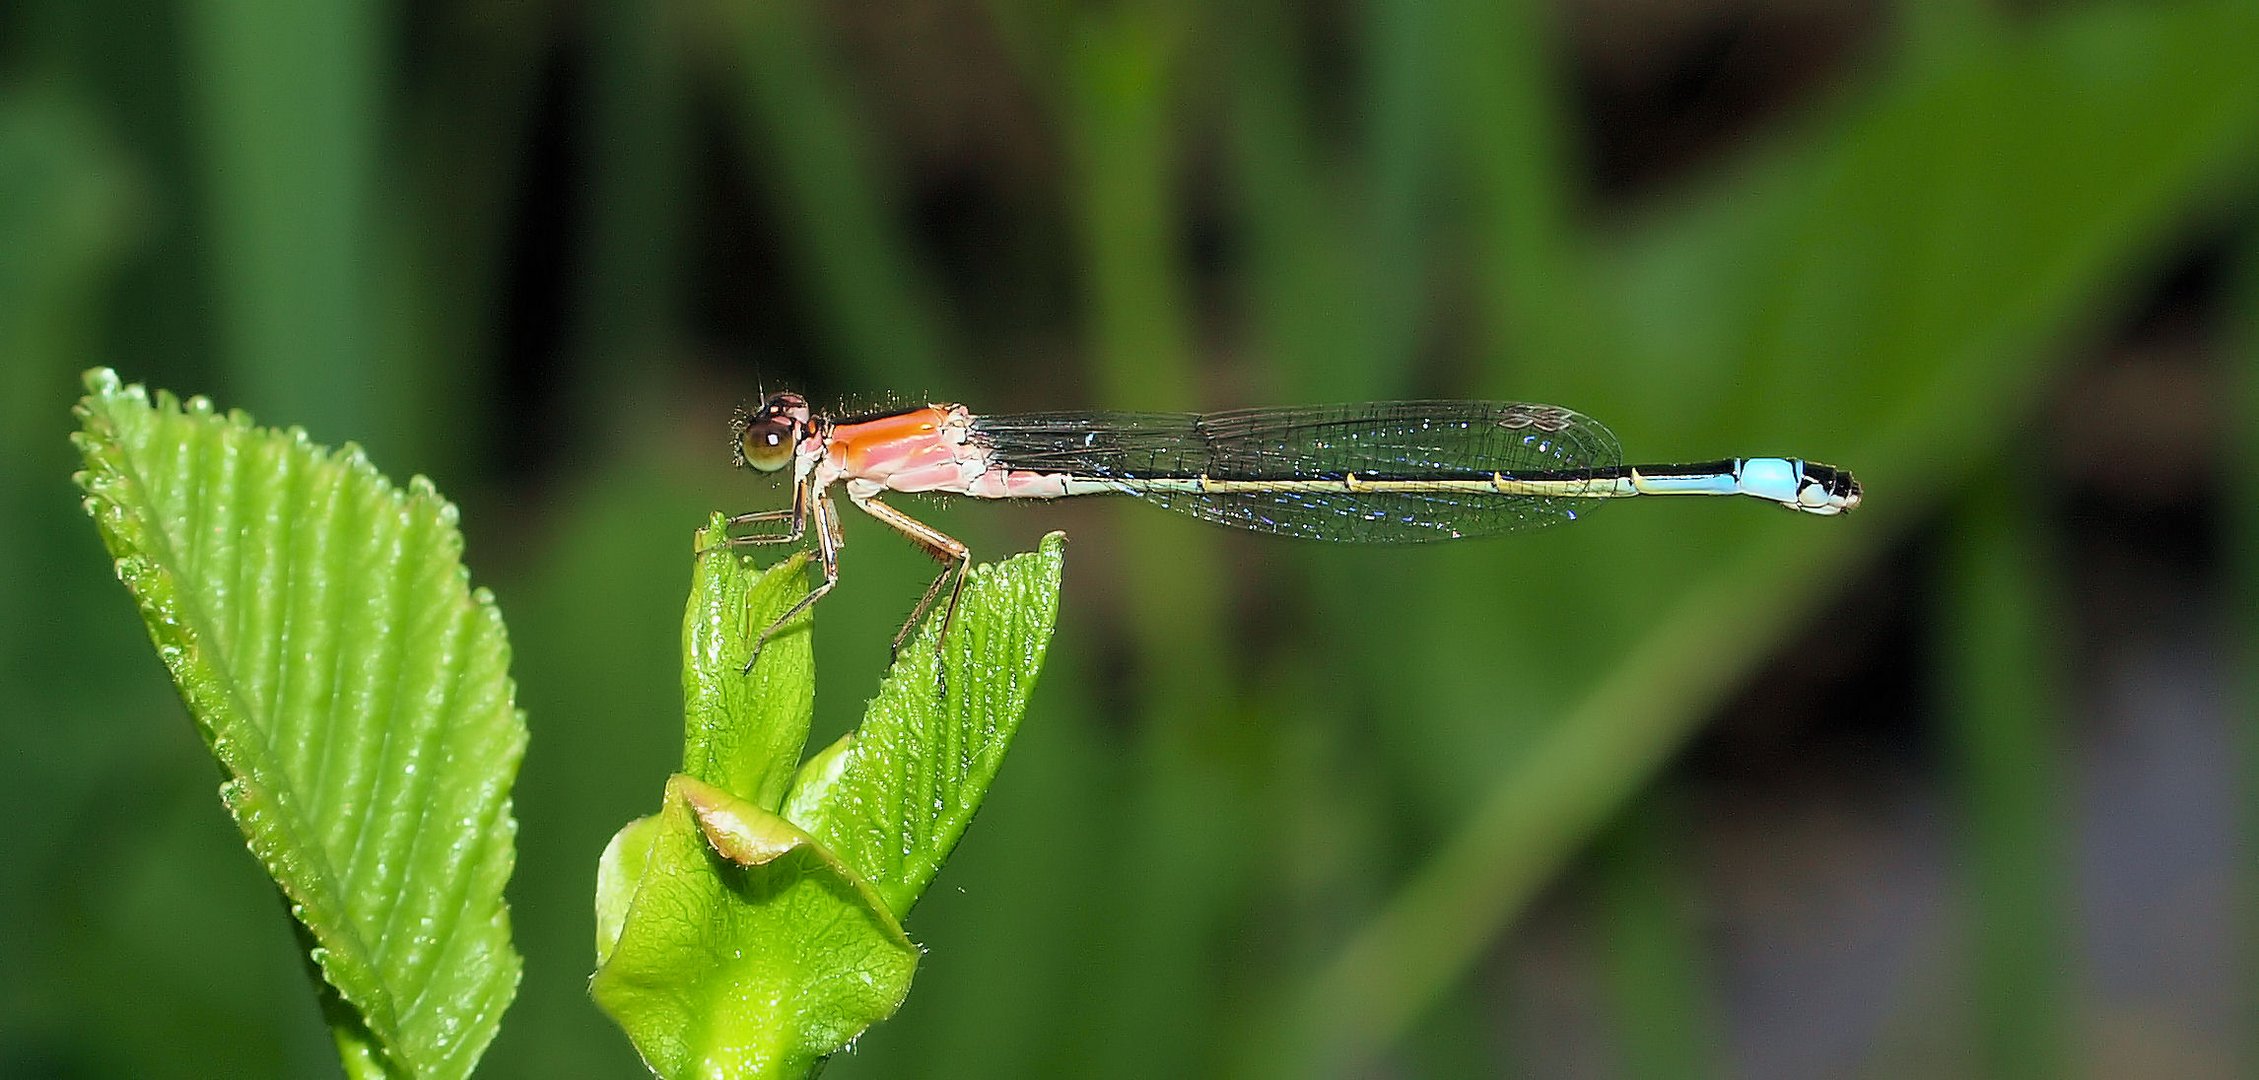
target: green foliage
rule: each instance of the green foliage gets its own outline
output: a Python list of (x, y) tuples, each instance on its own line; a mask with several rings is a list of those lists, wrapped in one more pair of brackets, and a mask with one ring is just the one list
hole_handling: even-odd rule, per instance
[[(1598, 891), (1575, 888), (1573, 869), (1693, 733), (1835, 589), (1864, 587), (1866, 558), (2006, 471), (2069, 363), (2203, 226), (2249, 206), (2259, 131), (2259, 41), (2249, 0), (2091, 1), (1990, 12), (1926, 1), (1877, 17), (1806, 5), (1759, 15), (1746, 48), (1638, 101), (1700, 106), (1657, 128), (1588, 132), (1587, 87), (1662, 76), (1703, 33), (1696, 13), (1574, 30), (1539, 0), (1212, 5), (984, 0), (909, 21), (790, 3), (315, 5), (269, 20), (239, 0), (150, 19), (135, 0), (26, 0), (9, 6), (0, 123), (0, 539), (0, 752), (22, 765), (1, 806), (17, 825), (0, 896), (0, 1072), (156, 1076), (307, 1075), (330, 1053), (301, 991), (293, 942), (211, 855), (240, 842), (209, 808), (203, 748), (145, 720), (170, 714), (162, 677), (105, 662), (142, 634), (69, 516), (64, 407), (92, 356), (358, 439), (398, 466), (441, 474), (481, 528), (482, 574), (511, 610), (515, 669), (543, 735), (514, 799), (523, 824), (512, 921), (527, 973), (486, 1066), (501, 1075), (630, 1075), (637, 1062), (586, 992), (588, 862), (687, 751), (655, 717), (677, 708), (682, 537), (658, 523), (765, 505), (703, 434), (760, 371), (827, 402), (924, 393), (995, 408), (1189, 408), (1435, 394), (1553, 399), (1605, 419), (1640, 456), (1805, 453), (1858, 470), (1873, 496), (1856, 518), (1819, 524), (1734, 506), (1627, 506), (1556, 534), (1436, 552), (1327, 551), (1226, 538), (1139, 508), (968, 509), (947, 528), (973, 541), (1076, 519), (1107, 555), (997, 798), (918, 913), (920, 993), (828, 1068), (836, 1076), (1368, 1071), (1532, 1072), (1497, 1017), (1501, 932), (1544, 890), (1609, 929), (1567, 975), (1600, 973), (1640, 1059), (1695, 1061), (1724, 1043), (1707, 937), (1670, 888), (1709, 892), (1634, 821)], [(854, 723), (923, 556), (872, 532), (825, 611), (818, 744)], [(1889, 993), (1880, 1058), (1909, 1033), (2002, 1023), (1945, 971)], [(2003, 987), (2069, 967), (2084, 937), (2050, 933), (1976, 958)], [(800, 770), (775, 760), (716, 783), (741, 797)], [(1973, 882), (2017, 872), (2005, 840), (1973, 849)], [(1940, 700), (1976, 730), (2016, 714)], [(2249, 520), (2232, 552), (2255, 607)], [(2024, 994), (2015, 1008), (2086, 1011), (2095, 1004)], [(2245, 437), (2222, 475), (2259, 476)]]
[[(1629, 444), (1793, 446), (1856, 468), (1870, 495), (1864, 510), (1832, 529), (1757, 516), (1641, 514), (1569, 537), (1538, 537), (1510, 572), (1489, 564), (1464, 567), (1413, 658), (1459, 694), (1432, 697), (1415, 714), (1438, 719), (1415, 768), (1439, 787), (1471, 787), (1453, 832), (1314, 976), (1278, 1032), (1257, 1044), (1256, 1056), (1296, 1064), (1370, 1054), (1394, 1040), (1481, 956), (1500, 929), (1630, 800), (1767, 650), (1889, 534), (2016, 435), (2058, 337), (2092, 324), (2096, 306), (2228, 170), (2247, 168), (2259, 146), (2259, 19), (2244, 5), (2198, 4), (2157, 12), (2082, 9), (1991, 49), (1883, 80), (1812, 137), (1759, 162), (1733, 186), (1626, 237), (1604, 255), (1593, 324), (1607, 360), (1555, 376), (1532, 395), (1579, 402), (1625, 431), (1651, 433)], [(1466, 656), (1468, 605), (1510, 592), (1534, 610), (1579, 609), (1579, 634), (1565, 635), (1547, 618), (1484, 630), (1481, 658)], [(1449, 680), (1445, 667), (1485, 669), (1529, 696), (1502, 710), (1490, 684)], [(1710, 553), (1686, 574), (1624, 575), (1619, 568), (1658, 559), (1680, 564), (1689, 550)], [(1535, 721), (1512, 746), (1502, 712)]]
[(326, 1010), (347, 1069), (356, 1076), (465, 1077), (493, 1036), (520, 974), (502, 894), (514, 860), (509, 792), (527, 737), (507, 672), (509, 651), (500, 617), (486, 592), (469, 588), (453, 509), (421, 476), (397, 490), (353, 447), (333, 452), (311, 444), (302, 430), (259, 429), (242, 413), (218, 414), (207, 399), (150, 398), (105, 369), (88, 372), (76, 443), (87, 465), (77, 478), (121, 580), (132, 593), (158, 652), (226, 777), (220, 792), (254, 853), (287, 897), (332, 1002)]
[[(756, 634), (806, 594), (805, 555), (757, 572), (751, 558), (718, 547), (700, 556), (684, 621), (686, 724), (683, 772), (669, 781), (661, 811), (623, 827), (604, 852), (598, 880), (596, 1000), (628, 1033), (650, 1068), (667, 1076), (801, 1076), (900, 1006), (920, 955), (899, 924), (962, 835), (1011, 743), (1042, 663), (1056, 614), (1064, 538), (1053, 533), (1039, 551), (973, 570), (945, 646), (937, 651), (932, 621), (906, 647), (858, 729), (802, 763), (812, 712), (814, 679), (808, 619), (803, 615), (768, 642), (749, 674), (741, 669)], [(703, 551), (727, 535), (718, 515), (697, 541)]]

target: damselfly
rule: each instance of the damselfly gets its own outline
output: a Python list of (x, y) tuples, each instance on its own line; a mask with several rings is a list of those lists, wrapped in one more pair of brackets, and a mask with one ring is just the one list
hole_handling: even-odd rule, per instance
[(892, 643), (897, 652), (924, 615), (946, 595), (940, 630), (946, 635), (970, 561), (967, 546), (882, 501), (892, 493), (945, 493), (985, 499), (1042, 499), (1105, 494), (1130, 495), (1200, 519), (1252, 531), (1319, 540), (1371, 543), (1416, 543), (1492, 535), (1573, 520), (1601, 501), (1643, 495), (1748, 495), (1813, 515), (1838, 515), (1859, 505), (1861, 489), (1849, 472), (1799, 458), (1758, 457), (1666, 465), (1623, 465), (1616, 437), (1600, 423), (1563, 407), (1519, 402), (1411, 401), (1190, 413), (1072, 412), (984, 416), (952, 403), (835, 419), (814, 413), (800, 395), (780, 392), (733, 421), (736, 462), (767, 473), (793, 469), (791, 507), (738, 515), (731, 526), (787, 521), (785, 533), (730, 536), (732, 546), (796, 542), (812, 529), (822, 582), (757, 637), (755, 648), (835, 587), (843, 538), (830, 488), (840, 483), (853, 505), (898, 531), (944, 565)]

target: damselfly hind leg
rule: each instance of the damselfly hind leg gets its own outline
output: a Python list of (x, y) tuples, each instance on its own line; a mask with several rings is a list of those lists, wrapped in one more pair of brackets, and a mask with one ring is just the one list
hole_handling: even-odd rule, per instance
[[(824, 580), (772, 622), (757, 635), (742, 668), (743, 673), (749, 674), (767, 642), (795, 618), (808, 610), (837, 584), (839, 575), (837, 554), (844, 545), (836, 508), (828, 496), (818, 496), (813, 501), (813, 516), (816, 535), (816, 559)], [(757, 543), (782, 542), (780, 538), (754, 537), (747, 540)], [(797, 529), (792, 538), (799, 539)]]
[(858, 505), (868, 513), (901, 533), (944, 566), (915, 606), (891, 644), (890, 657), (898, 657), (900, 649), (946, 589), (947, 601), (935, 639), (937, 669), (939, 673), (947, 634), (952, 625), (970, 562), (970, 550), (961, 542), (873, 498), (859, 501)]

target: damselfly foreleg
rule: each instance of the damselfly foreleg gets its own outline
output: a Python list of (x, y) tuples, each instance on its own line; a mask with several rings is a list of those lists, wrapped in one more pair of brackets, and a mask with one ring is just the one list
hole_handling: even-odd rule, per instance
[[(839, 575), (837, 555), (844, 543), (836, 508), (829, 496), (820, 494), (813, 497), (811, 514), (816, 534), (816, 559), (824, 580), (757, 635), (743, 667), (744, 672), (749, 673), (764, 645), (795, 618), (808, 610), (837, 584)], [(756, 537), (753, 542), (777, 542), (775, 537)]]
[(947, 587), (948, 600), (936, 636), (937, 655), (952, 624), (970, 562), (970, 550), (961, 542), (873, 498), (856, 501), (860, 508), (907, 537), (933, 558), (944, 564), (944, 568), (929, 586), (891, 643), (890, 656), (898, 656), (902, 646)]
[(734, 528), (745, 525), (778, 521), (789, 521), (786, 532), (776, 534), (762, 533), (726, 536), (722, 541), (702, 549), (697, 554), (701, 556), (720, 548), (795, 543), (805, 535), (808, 503), (805, 485), (795, 485), (792, 505), (788, 508), (750, 512), (727, 518), (724, 522), (725, 528)]

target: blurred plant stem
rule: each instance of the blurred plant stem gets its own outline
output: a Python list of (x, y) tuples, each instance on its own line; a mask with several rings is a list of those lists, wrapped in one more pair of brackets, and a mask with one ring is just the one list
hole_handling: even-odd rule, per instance
[(826, 358), (847, 372), (845, 382), (863, 392), (907, 393), (939, 385), (948, 349), (934, 296), (915, 260), (909, 234), (880, 161), (876, 126), (853, 98), (844, 77), (847, 67), (827, 38), (807, 0), (782, 0), (746, 5), (721, 0), (713, 9), (740, 46), (725, 77), (741, 81), (734, 95), (756, 174), (768, 181), (783, 214), (786, 246), (806, 273), (805, 283), (832, 355)]
[[(1366, 287), (1372, 327), (1362, 339), (1370, 342), (1371, 354), (1341, 386), (1310, 385), (1303, 395), (1314, 401), (1329, 394), (1378, 399), (1408, 397), (1415, 389), (1412, 376), (1422, 340), (1429, 334), (1430, 249), (1437, 224), (1433, 211), (1441, 181), (1440, 154), (1449, 87), (1444, 65), (1453, 26), (1447, 10), (1436, 4), (1379, 3), (1369, 7), (1367, 28), (1369, 84), (1366, 90), (1363, 136), (1367, 175), (1358, 190), (1367, 215)], [(1320, 235), (1328, 229), (1314, 222)]]
[[(1088, 1061), (1104, 1063), (1105, 1075), (1138, 1076), (1189, 1068), (1195, 1048), (1211, 1045), (1219, 986), (1204, 977), (1230, 896), (1246, 872), (1237, 785), (1209, 751), (1232, 730), (1221, 611), (1227, 581), (1210, 535), (1130, 506), (1119, 513), (1122, 549), (1116, 571), (1124, 585), (1138, 691), (1128, 703), (1139, 723), (1120, 807), (1121, 880), (1108, 892), (1118, 904), (1110, 970), (1098, 981), (1111, 984), (1119, 1011), (1092, 1010), (1100, 1029)], [(1074, 30), (1074, 58), (1062, 87), (1078, 230), (1086, 268), (1087, 328), (1100, 404), (1115, 409), (1182, 408), (1203, 398), (1195, 379), (1189, 305), (1185, 290), (1178, 111), (1184, 52), (1198, 9), (1170, 0), (1135, 0), (1085, 14)]]
[[(1301, 85), (1308, 76), (1297, 63), (1295, 25), (1277, 0), (1251, 0), (1218, 17), (1231, 48), (1228, 140), (1235, 180), (1236, 210), (1247, 223), (1249, 249), (1238, 277), (1277, 395), (1287, 401), (1401, 397), (1407, 393), (1419, 301), (1422, 170), (1430, 162), (1427, 112), (1432, 111), (1433, 80), (1408, 71), (1424, 60), (1421, 27), (1434, 19), (1424, 5), (1410, 5), (1420, 13), (1372, 17), (1392, 33), (1376, 36), (1370, 61), (1388, 84), (1367, 89), (1368, 128), (1364, 155), (1347, 156), (1325, 142)], [(1386, 199), (1368, 209), (1373, 177), (1387, 176)]]
[[(2069, 1076), (2076, 1033), (2069, 1014), (2072, 946), (2067, 774), (2057, 688), (2064, 674), (2056, 637), (2062, 620), (2046, 538), (2038, 520), (2045, 510), (2021, 482), (1983, 486), (1970, 492), (1956, 511), (1946, 554), (1941, 678), (1949, 743), (1958, 770), (1964, 827), (1961, 855), (1968, 906), (1967, 942), (1978, 1058), (1973, 1071), (1993, 1078)], [(2030, 478), (2039, 470), (2010, 464), (1999, 470), (2005, 477)]]
[[(1597, 354), (1580, 238), (1572, 229), (1571, 208), (1580, 195), (1560, 124), (1565, 108), (1550, 8), (1536, 0), (1447, 0), (1438, 68), (1448, 104), (1445, 145), (1463, 186), (1464, 257), (1471, 259), (1474, 318), (1471, 364), (1447, 386), (1452, 396), (1545, 400), (1586, 407), (1572, 376)], [(1410, 577), (1398, 594), (1402, 609), (1388, 621), (1403, 626), (1401, 658), (1415, 674), (1404, 682), (1419, 715), (1415, 792), (1429, 814), (1446, 819), (1464, 812), (1494, 761), (1514, 755), (1567, 689), (1551, 674), (1542, 649), (1528, 648), (1518, 619), (1501, 618), (1501, 598), (1514, 597), (1512, 609), (1539, 610), (1582, 602), (1586, 592), (1559, 575), (1531, 575), (1491, 553), (1465, 549), (1446, 552), (1430, 572)], [(1495, 681), (1470, 681), (1455, 672), (1489, 671)], [(1494, 693), (1498, 683), (1524, 688), (1507, 699)]]
[(1645, 1080), (1691, 1080), (1727, 1074), (1716, 1009), (1718, 999), (1704, 973), (1705, 942), (1698, 930), (1698, 888), (1688, 871), (1685, 847), (1689, 834), (1678, 793), (1665, 786), (1638, 798), (1596, 844), (1597, 882), (1603, 930), (1603, 970), (1619, 1037), (1624, 1075)]
[(1072, 65), (1067, 86), (1073, 176), (1078, 189), (1079, 233), (1088, 262), (1089, 331), (1102, 400), (1114, 408), (1176, 408), (1198, 391), (1193, 378), (1193, 347), (1181, 270), (1183, 223), (1178, 197), (1177, 86), (1187, 15), (1169, 0), (1142, 0), (1087, 19), (1077, 37), (1079, 63)]
[(398, 152), (387, 158), (388, 174), (398, 182), (378, 195), (387, 248), (379, 253), (383, 310), (393, 313), (383, 360), (406, 390), (417, 429), (426, 433), (414, 457), (394, 466), (444, 477), (472, 510), (474, 530), (499, 524), (476, 510), (495, 431), (520, 422), (480, 407), (490, 388), (492, 349), (517, 329), (509, 320), (516, 200), (530, 164), (544, 64), (557, 44), (559, 0), (529, 0), (503, 5), (458, 5), (435, 10), (419, 78), (391, 90), (399, 96)]
[(1451, 0), (1446, 6), (1454, 15), (1449, 69), (1458, 82), (1455, 136), (1473, 188), (1475, 254), (1480, 270), (1475, 280), (1484, 320), (1474, 396), (1512, 398), (1535, 394), (1563, 401), (1556, 373), (1577, 370), (1594, 347), (1570, 214), (1577, 197), (1562, 121), (1569, 113), (1554, 52), (1562, 38), (1553, 28), (1554, 8), (1537, 0)]
[(576, 377), (569, 381), (577, 396), (572, 411), (583, 438), (601, 443), (591, 451), (623, 448), (638, 417), (653, 414), (661, 405), (651, 372), (664, 369), (665, 355), (679, 331), (681, 276), (677, 261), (683, 237), (687, 126), (681, 58), (684, 28), (678, 6), (629, 0), (597, 0), (585, 8), (593, 32), (588, 131), (590, 176), (584, 213), (586, 237), (580, 248)]
[[(2067, 770), (2056, 689), (2064, 674), (2055, 637), (2061, 607), (2041, 516), (2047, 508), (2021, 482), (1981, 486), (1968, 493), (1954, 515), (1945, 565), (1941, 683), (1948, 737), (1957, 766), (1964, 826), (1960, 856), (1965, 886), (1974, 1071), (1993, 1077), (2056, 1077), (2070, 1074), (2075, 1031), (2070, 1018), (2072, 935)], [(1988, 5), (1927, 1), (1909, 6), (1907, 53), (1912, 64), (1932, 68), (1965, 61), (1998, 36), (1999, 21)], [(1986, 152), (1982, 120), (1951, 115), (1936, 136), (1953, 150), (1943, 161), (1971, 160)], [(2012, 451), (1997, 474), (2022, 479), (2043, 475), (2029, 455)], [(1965, 219), (1984, 213), (1975, 188), (1947, 209)]]
[(192, 90), (203, 147), (221, 340), (236, 388), (232, 396), (258, 415), (284, 417), (331, 438), (355, 437), (396, 462), (416, 440), (407, 429), (409, 389), (376, 361), (377, 321), (372, 303), (377, 244), (373, 241), (383, 89), (377, 72), (388, 64), (378, 5), (365, 0), (316, 0), (278, 5), (248, 0), (209, 0), (186, 7)]

